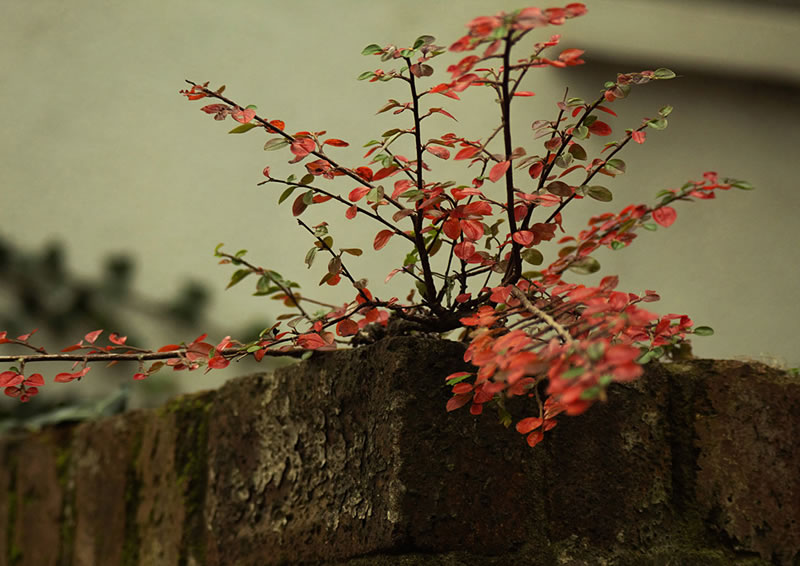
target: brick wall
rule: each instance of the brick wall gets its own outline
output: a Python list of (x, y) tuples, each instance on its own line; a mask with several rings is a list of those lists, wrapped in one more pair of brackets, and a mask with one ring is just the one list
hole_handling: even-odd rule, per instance
[(179, 398), (160, 408), (0, 439), (0, 566), (212, 565), (331, 564), (574, 564), (797, 564), (800, 557), (800, 381), (784, 372), (756, 363), (705, 360), (648, 366), (643, 380), (612, 389), (609, 400), (577, 418), (563, 418), (542, 445), (530, 450), (521, 436), (500, 426), (490, 412), (476, 418), (463, 411), (446, 414), (444, 376), (460, 369), (462, 349), (457, 343), (405, 337), (388, 339), (368, 347), (320, 356), (272, 374), (235, 379), (217, 390)]

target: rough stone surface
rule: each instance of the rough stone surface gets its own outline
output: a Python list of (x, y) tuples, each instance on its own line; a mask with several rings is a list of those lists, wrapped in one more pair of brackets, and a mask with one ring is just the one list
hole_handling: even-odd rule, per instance
[(530, 450), (520, 435), (499, 425), (491, 411), (477, 418), (463, 410), (448, 414), (442, 409), (449, 395), (443, 377), (463, 368), (461, 344), (419, 338), (390, 338), (368, 347), (316, 357), (272, 374), (235, 379), (216, 391), (178, 398), (159, 410), (133, 412), (108, 419), (0, 439), (0, 566), (39, 565), (199, 566), (321, 563), (353, 566), (430, 564), (435, 565), (713, 565), (800, 564), (800, 448), (800, 379), (760, 364), (705, 360), (648, 366), (643, 380), (611, 389), (608, 400), (578, 418), (563, 418), (540, 446)]

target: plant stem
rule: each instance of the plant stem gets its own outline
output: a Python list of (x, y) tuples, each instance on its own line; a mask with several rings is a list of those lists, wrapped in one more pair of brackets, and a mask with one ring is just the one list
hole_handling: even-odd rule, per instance
[[(437, 295), (427, 250), (422, 232), (424, 217), (423, 212), (419, 210), (413, 217), (415, 246), (418, 250), (422, 267), (425, 284), (425, 298), (434, 312), (438, 312), (442, 309), (437, 302)], [(416, 183), (419, 190), (423, 190), (424, 185), (423, 172), (423, 147), (421, 139), (419, 104), (419, 98), (416, 87), (415, 76), (409, 70), (409, 82), (412, 99), (412, 109), (415, 127), (414, 133), (417, 159), (417, 165), (416, 169), (417, 175)], [(404, 58), (410, 70), (412, 64), (410, 58)]]

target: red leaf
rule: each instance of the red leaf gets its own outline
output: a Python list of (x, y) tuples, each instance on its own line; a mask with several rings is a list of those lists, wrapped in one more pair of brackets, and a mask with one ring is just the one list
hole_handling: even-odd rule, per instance
[(542, 430), (538, 430), (533, 432), (528, 436), (526, 440), (529, 446), (533, 447), (543, 440), (544, 434)]
[(309, 138), (298, 138), (293, 141), (290, 145), (290, 149), (293, 154), (299, 158), (305, 157), (312, 151), (315, 149), (315, 144), (313, 140)]
[(67, 347), (66, 347), (61, 350), (61, 352), (69, 352), (74, 351), (83, 347), (82, 341), (78, 343)]
[(213, 356), (208, 362), (208, 367), (214, 369), (223, 369), (229, 365), (230, 362), (231, 361), (221, 356)]
[(409, 190), (412, 186), (412, 182), (407, 179), (397, 180), (394, 185), (394, 189), (391, 196), (392, 199), (395, 199), (405, 192)]
[(570, 48), (565, 50), (559, 55), (558, 59), (566, 63), (576, 62), (584, 52), (583, 50), (572, 48)]
[(460, 226), (465, 238), (466, 239), (474, 242), (480, 239), (484, 235), (484, 231), (482, 223), (476, 220), (461, 220)]
[(17, 336), (17, 340), (21, 342), (25, 342), (38, 330), (36, 329), (35, 329), (29, 333), (23, 335)]
[(676, 211), (672, 207), (666, 206), (653, 210), (652, 216), (654, 221), (660, 225), (665, 227), (669, 227), (676, 219), (677, 215)]
[(116, 333), (112, 333), (109, 337), (109, 341), (117, 345), (124, 345), (127, 339), (127, 337), (125, 336), (121, 337)]
[(541, 160), (532, 164), (529, 169), (529, 175), (534, 179), (538, 177), (541, 173), (544, 167), (544, 164)]
[(147, 378), (147, 374), (143, 373), (137, 373), (133, 375), (133, 379), (136, 380), (142, 380)]
[(472, 242), (468, 241), (462, 241), (454, 246), (454, 254), (460, 259), (464, 261), (468, 261), (475, 252), (475, 246)]
[(373, 181), (377, 181), (389, 176), (396, 172), (399, 168), (393, 165), (389, 167), (383, 168), (375, 173), (372, 179)]
[(292, 212), (294, 216), (298, 216), (304, 212), (308, 205), (304, 202), (304, 194), (300, 194), (295, 200), (292, 206)]
[(354, 321), (349, 319), (345, 319), (336, 324), (336, 331), (339, 335), (344, 337), (353, 335), (357, 333), (359, 329), (358, 324)]
[(543, 424), (542, 418), (538, 417), (529, 417), (519, 421), (516, 426), (516, 430), (521, 434), (527, 434), (534, 430)]
[(463, 406), (471, 400), (472, 394), (466, 394), (456, 395), (447, 401), (446, 410), (449, 412), (457, 409)]
[(428, 152), (441, 159), (447, 159), (450, 157), (450, 153), (448, 149), (442, 147), (434, 146), (427, 146), (426, 149)]
[(473, 384), (462, 382), (453, 386), (452, 390), (453, 394), (463, 394), (471, 392), (473, 388)]
[(376, 236), (374, 240), (373, 246), (375, 250), (379, 250), (383, 248), (387, 244), (389, 240), (395, 233), (391, 230), (381, 230)]
[(78, 372), (70, 373), (65, 372), (57, 374), (54, 379), (55, 382), (60, 382), (64, 383), (69, 382), (82, 377), (86, 375), (91, 368), (90, 367), (86, 367)]
[(519, 91), (514, 93), (514, 96), (526, 97), (530, 97), (535, 96), (535, 93), (530, 91)]
[(469, 146), (458, 151), (454, 158), (456, 160), (462, 160), (469, 159), (476, 155), (481, 149), (477, 147)]
[(256, 111), (253, 109), (237, 109), (231, 113), (234, 120), (243, 124), (252, 121), (256, 114)]
[(275, 119), (277, 120), (272, 120), (268, 123), (277, 129), (282, 130), (286, 129), (285, 128), (285, 123), (281, 120), (279, 120)]
[(597, 109), (603, 111), (616, 117), (617, 115), (614, 111), (604, 106), (597, 106)]
[(644, 142), (646, 137), (646, 133), (643, 131), (634, 131), (631, 133), (631, 137), (636, 143), (643, 144)]
[(358, 209), (357, 204), (356, 206), (355, 204), (347, 208), (345, 215), (347, 219), (352, 219), (356, 216)]
[(349, 193), (348, 198), (351, 202), (356, 202), (365, 196), (370, 191), (370, 187), (359, 187), (354, 189)]
[(360, 166), (355, 171), (356, 174), (367, 182), (370, 182), (373, 178), (373, 173), (370, 168), (365, 166)]
[(515, 232), (512, 236), (513, 240), (517, 243), (525, 247), (527, 247), (531, 245), (534, 239), (534, 235), (532, 231), (526, 230)]
[(492, 182), (496, 182), (503, 177), (510, 166), (510, 161), (502, 161), (502, 162), (495, 164), (490, 171), (489, 178)]
[(97, 339), (103, 331), (102, 328), (101, 330), (97, 330), (86, 334), (85, 339), (88, 343), (93, 344)]
[(606, 136), (611, 134), (612, 130), (610, 126), (604, 122), (597, 120), (591, 124), (588, 128), (591, 133), (600, 136)]
[(312, 350), (327, 346), (327, 344), (323, 338), (319, 334), (313, 333), (301, 334), (303, 335), (298, 336), (297, 341), (297, 345), (302, 348)]
[(158, 352), (162, 352), (175, 351), (180, 349), (180, 346), (175, 344), (169, 344), (171, 345), (167, 345), (163, 346), (156, 351)]
[(10, 397), (17, 397), (21, 394), (21, 389), (17, 387), (8, 387), (4, 389), (4, 394)]
[(24, 380), (24, 376), (14, 371), (7, 371), (0, 373), (0, 387), (14, 386), (20, 384)]
[(323, 145), (330, 145), (336, 147), (348, 147), (349, 143), (339, 139), (332, 139), (334, 138), (323, 141)]
[(24, 382), (25, 386), (42, 386), (45, 384), (43, 376), (37, 373), (29, 376)]

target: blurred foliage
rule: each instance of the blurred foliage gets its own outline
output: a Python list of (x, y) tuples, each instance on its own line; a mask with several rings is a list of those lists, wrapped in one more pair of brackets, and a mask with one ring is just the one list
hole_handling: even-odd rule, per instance
[[(128, 337), (128, 344), (151, 349), (159, 346), (152, 335), (153, 328), (188, 341), (207, 331), (212, 337), (220, 333), (206, 317), (211, 294), (203, 284), (192, 280), (185, 281), (171, 298), (151, 298), (136, 292), (134, 287), (135, 261), (125, 253), (111, 255), (102, 263), (99, 276), (92, 278), (77, 275), (71, 268), (64, 247), (58, 242), (48, 243), (39, 250), (25, 251), (0, 236), (0, 328), (14, 337), (38, 329), (33, 341), (53, 352), (80, 339), (86, 332), (101, 329)], [(103, 380), (92, 380), (93, 387), (58, 391), (54, 387), (28, 404), (9, 398), (0, 407), (0, 432), (21, 427), (29, 429), (40, 426), (108, 414), (109, 406), (116, 412), (124, 411), (132, 395), (136, 406), (153, 406), (178, 393), (173, 380), (152, 378), (130, 387), (131, 367), (125, 363), (111, 368), (97, 367), (93, 374), (103, 373)], [(265, 321), (229, 333), (241, 339), (255, 338), (269, 323)]]
[(40, 328), (54, 338), (76, 341), (84, 332), (100, 328), (107, 329), (129, 336), (129, 342), (147, 346), (145, 337), (137, 336), (128, 319), (133, 312), (188, 330), (197, 329), (203, 323), (210, 296), (208, 291), (202, 284), (188, 280), (173, 297), (166, 300), (151, 300), (135, 294), (132, 287), (135, 264), (129, 256), (122, 254), (111, 256), (104, 262), (100, 277), (96, 280), (81, 279), (70, 272), (63, 246), (55, 242), (46, 244), (40, 252), (26, 253), (14, 247), (11, 243), (0, 238), (0, 303), (4, 305), (0, 315), (0, 327), (13, 335), (29, 332), (34, 328)]

